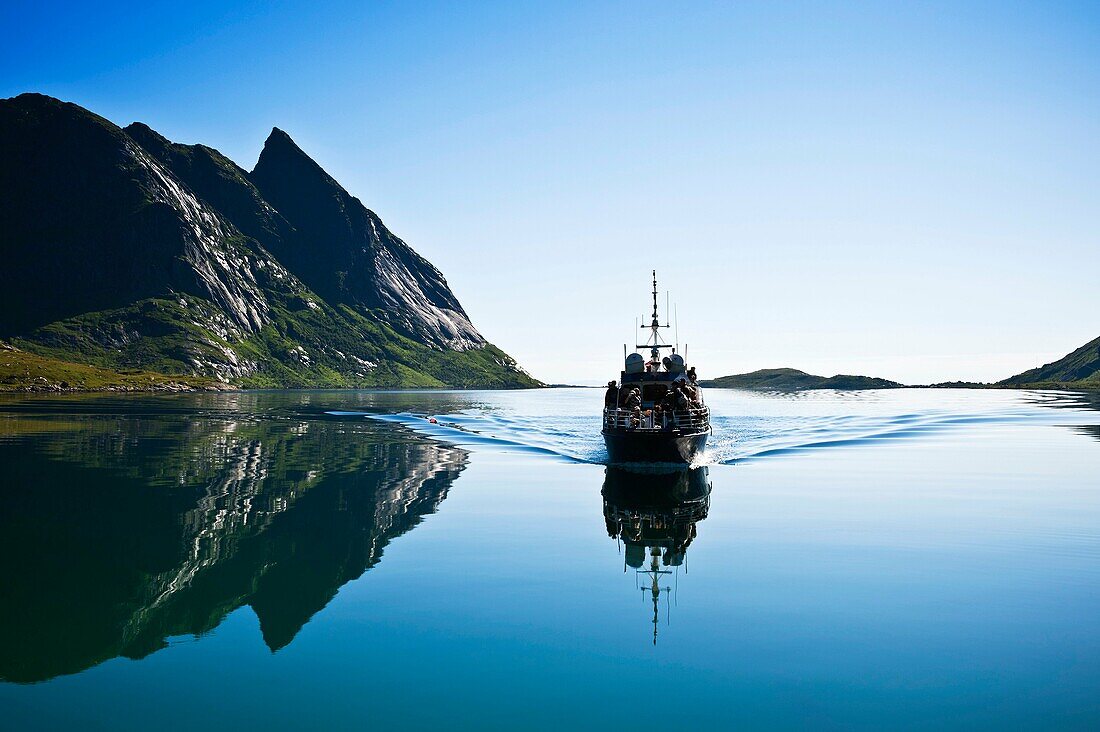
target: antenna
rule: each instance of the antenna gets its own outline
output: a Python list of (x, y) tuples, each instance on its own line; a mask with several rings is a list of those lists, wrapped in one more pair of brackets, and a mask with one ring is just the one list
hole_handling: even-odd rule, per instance
[(676, 349), (679, 350), (678, 327), (678, 306), (674, 306), (674, 338), (676, 345)]
[[(652, 300), (653, 308), (650, 323), (646, 326), (640, 326), (641, 329), (650, 331), (647, 341), (636, 345), (636, 349), (648, 349), (650, 353), (650, 364), (659, 368), (660, 362), (660, 349), (665, 348), (674, 349), (673, 345), (661, 342), (660, 328), (669, 328), (670, 326), (667, 322), (663, 325), (660, 323), (658, 309), (658, 291), (655, 269), (652, 273), (653, 279)], [(668, 313), (666, 309), (666, 321)]]
[(659, 324), (658, 314), (657, 295), (658, 295), (656, 275), (655, 270), (653, 270), (653, 326), (655, 327)]

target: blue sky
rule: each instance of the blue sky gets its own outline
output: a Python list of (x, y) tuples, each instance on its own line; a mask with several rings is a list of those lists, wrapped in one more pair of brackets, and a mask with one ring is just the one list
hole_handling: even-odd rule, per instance
[(862, 373), (913, 382), (1001, 378), (1062, 355), (1100, 334), (1100, 4), (1073, 3), (561, 3), (403, 4), (361, 3), (7, 3), (0, 10), (0, 97), (34, 90), (76, 102), (122, 125), (140, 119), (175, 141), (211, 144), (250, 170), (272, 125), (281, 127), (401, 236), (442, 270), (479, 328), (543, 380), (596, 383), (614, 375), (636, 317), (644, 313), (651, 267), (678, 304), (680, 337), (704, 377), (781, 365), (822, 373)]

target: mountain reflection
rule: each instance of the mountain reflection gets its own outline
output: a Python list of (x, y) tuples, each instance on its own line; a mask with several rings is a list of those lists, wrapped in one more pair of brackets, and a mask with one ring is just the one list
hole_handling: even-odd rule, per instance
[(1092, 437), (1095, 439), (1100, 440), (1100, 425), (1080, 425), (1075, 428), (1081, 433)]
[(8, 477), (0, 492), (0, 571), (4, 596), (0, 608), (0, 680), (32, 682), (77, 672), (117, 656), (139, 659), (165, 646), (168, 637), (209, 632), (236, 608), (249, 604), (258, 617), (264, 640), (272, 652), (290, 643), (304, 624), (333, 598), (339, 588), (379, 562), (385, 546), (435, 510), (467, 462), (464, 450), (425, 441), (388, 426), (334, 421), (200, 419), (192, 421), (146, 419), (9, 420), (0, 427), (0, 460)]
[(652, 604), (653, 644), (657, 639), (661, 596), (672, 590), (661, 582), (685, 563), (687, 549), (697, 534), (697, 523), (705, 519), (709, 510), (711, 486), (706, 467), (667, 473), (639, 473), (610, 465), (606, 470), (602, 493), (604, 516), (609, 536), (624, 543), (624, 570), (633, 569), (639, 582), (638, 586)]

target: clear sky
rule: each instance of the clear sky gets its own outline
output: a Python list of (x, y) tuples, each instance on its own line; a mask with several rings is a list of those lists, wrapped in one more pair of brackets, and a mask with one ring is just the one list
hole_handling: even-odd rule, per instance
[(35, 90), (80, 104), (122, 125), (139, 119), (176, 141), (211, 144), (250, 170), (271, 127), (279, 126), (402, 237), (441, 269), (480, 330), (547, 382), (597, 383), (615, 375), (636, 317), (645, 312), (651, 267), (678, 304), (680, 336), (703, 377), (787, 365), (820, 374), (860, 373), (915, 383), (951, 379), (994, 380), (1059, 357), (1100, 333), (1100, 3), (591, 3), (144, 2), (140, 4), (9, 2), (0, 5), (0, 97)]

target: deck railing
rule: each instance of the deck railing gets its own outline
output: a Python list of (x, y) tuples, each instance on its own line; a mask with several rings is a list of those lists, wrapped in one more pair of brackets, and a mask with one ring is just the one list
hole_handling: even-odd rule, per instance
[(605, 407), (603, 419), (604, 429), (620, 429), (655, 432), (675, 430), (690, 432), (707, 431), (710, 427), (709, 419), (710, 411), (705, 405), (684, 410), (664, 411)]

